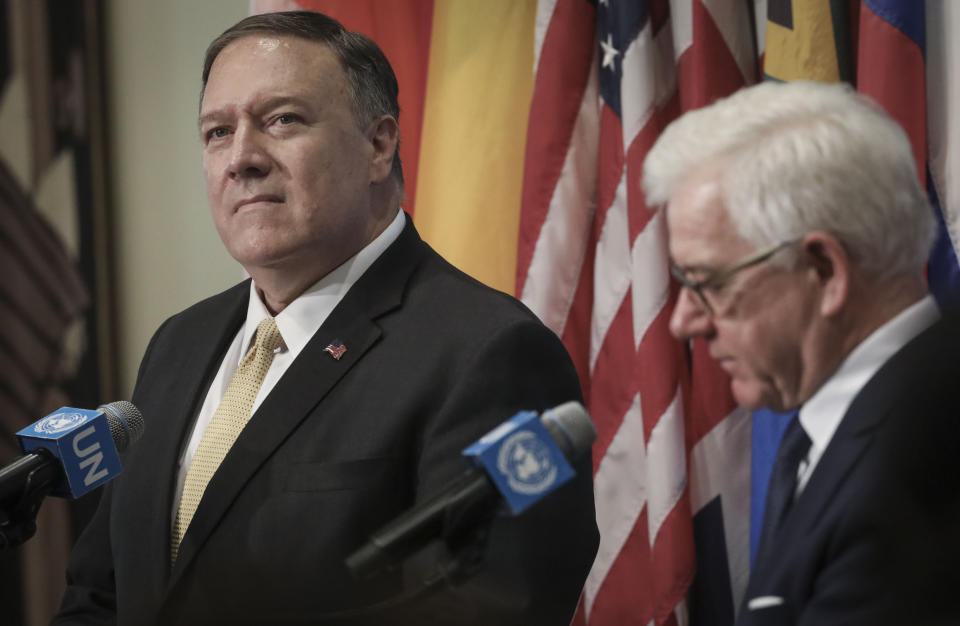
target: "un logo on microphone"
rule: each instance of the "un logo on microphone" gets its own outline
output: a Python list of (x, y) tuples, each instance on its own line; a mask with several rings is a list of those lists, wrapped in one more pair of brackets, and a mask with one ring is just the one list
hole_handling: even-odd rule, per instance
[(65, 432), (87, 421), (88, 415), (77, 412), (59, 412), (48, 416), (37, 422), (34, 426), (34, 430), (38, 433), (52, 435)]
[(505, 440), (499, 451), (497, 467), (507, 478), (510, 488), (519, 493), (530, 495), (542, 493), (553, 485), (557, 476), (557, 468), (550, 448), (533, 433), (525, 429), (513, 434)]
[(510, 514), (519, 514), (557, 488), (574, 477), (574, 471), (534, 411), (521, 411), (466, 448), (462, 453), (484, 469), (508, 505)]

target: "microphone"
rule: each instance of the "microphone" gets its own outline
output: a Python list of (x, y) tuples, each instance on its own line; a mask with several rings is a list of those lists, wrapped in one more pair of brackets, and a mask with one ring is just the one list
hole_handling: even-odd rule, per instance
[(534, 411), (520, 412), (465, 449), (462, 454), (473, 460), (474, 465), (439, 494), (409, 510), (375, 532), (367, 542), (346, 559), (346, 564), (356, 579), (367, 578), (387, 567), (397, 564), (436, 538), (450, 536), (452, 523), (460, 529), (487, 521), (500, 502), (505, 500), (511, 514), (517, 515), (575, 476), (569, 462), (575, 462), (589, 451), (597, 432), (583, 406), (574, 400), (544, 412), (540, 419)]
[(19, 500), (30, 492), (39, 499), (48, 494), (75, 499), (95, 489), (121, 473), (119, 454), (140, 438), (145, 427), (142, 413), (129, 401), (117, 401), (91, 410), (63, 407), (16, 433), (25, 455), (0, 470), (0, 509), (17, 505)]

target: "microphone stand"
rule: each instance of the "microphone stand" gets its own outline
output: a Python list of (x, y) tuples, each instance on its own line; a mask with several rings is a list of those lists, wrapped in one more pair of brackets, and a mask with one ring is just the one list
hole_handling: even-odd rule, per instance
[(15, 482), (10, 478), (27, 471), (27, 477), (19, 493), (9, 488), (4, 489), (0, 496), (0, 551), (21, 545), (31, 538), (36, 533), (36, 517), (43, 499), (52, 489), (61, 475), (59, 467), (54, 463), (47, 463), (43, 453), (39, 452), (21, 458), (0, 470), (0, 485), (9, 485)]
[[(454, 585), (461, 584), (476, 574), (482, 567), (491, 525), (497, 512), (496, 507), (489, 505), (496, 500), (490, 496), (476, 501), (480, 506), (463, 506), (447, 512), (444, 518), (442, 538), (449, 555), (438, 564), (438, 573), (442, 573), (442, 578)], [(477, 511), (487, 511), (478, 517)], [(483, 507), (483, 501), (488, 504)]]
[[(407, 608), (416, 613), (415, 603), (425, 599), (445, 588), (458, 586), (473, 577), (482, 569), (491, 525), (497, 512), (496, 507), (490, 506), (487, 513), (479, 517), (475, 508), (461, 507), (453, 511), (448, 511), (444, 518), (442, 535), (439, 539), (445, 549), (438, 558), (431, 572), (423, 578), (421, 584), (406, 592), (379, 602), (361, 607), (322, 614), (324, 620), (346, 620), (346, 624), (352, 624), (354, 619), (384, 616), (384, 611)], [(395, 570), (403, 564), (399, 562), (379, 569), (375, 572), (365, 572), (362, 578), (367, 578)], [(427, 550), (431, 546), (426, 546), (419, 551)], [(395, 620), (396, 616), (389, 619)]]

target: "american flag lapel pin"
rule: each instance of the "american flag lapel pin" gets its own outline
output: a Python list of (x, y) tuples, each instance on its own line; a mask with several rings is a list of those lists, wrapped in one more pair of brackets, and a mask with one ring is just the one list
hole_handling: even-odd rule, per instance
[(335, 339), (323, 349), (324, 351), (330, 354), (335, 360), (339, 360), (347, 350), (347, 348), (341, 340)]

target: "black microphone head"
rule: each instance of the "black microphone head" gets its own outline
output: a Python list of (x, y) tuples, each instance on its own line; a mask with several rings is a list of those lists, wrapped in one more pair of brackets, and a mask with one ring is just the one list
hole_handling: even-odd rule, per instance
[(589, 451), (597, 435), (596, 429), (583, 405), (575, 401), (570, 401), (543, 412), (541, 422), (565, 456), (570, 461), (575, 461)]
[(128, 401), (117, 401), (97, 407), (105, 414), (118, 453), (123, 453), (130, 444), (134, 443), (142, 436), (145, 426), (143, 415), (137, 407)]

